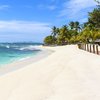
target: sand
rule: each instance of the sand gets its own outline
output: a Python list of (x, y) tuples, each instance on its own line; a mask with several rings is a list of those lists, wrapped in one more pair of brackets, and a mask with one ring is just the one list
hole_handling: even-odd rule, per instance
[(100, 54), (99, 56), (91, 53), (85, 52), (87, 51), (79, 50), (76, 45), (72, 45), (68, 46), (48, 47), (40, 47), (46, 49), (53, 50), (54, 52), (48, 56), (43, 58), (36, 62), (29, 64), (22, 68), (0, 76), (0, 100), (100, 100)]

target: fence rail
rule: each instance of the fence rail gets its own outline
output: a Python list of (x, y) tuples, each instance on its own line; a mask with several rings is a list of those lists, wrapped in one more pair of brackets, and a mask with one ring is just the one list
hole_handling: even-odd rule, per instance
[(100, 46), (96, 44), (78, 44), (78, 48), (89, 52), (92, 53), (94, 53), (100, 55)]

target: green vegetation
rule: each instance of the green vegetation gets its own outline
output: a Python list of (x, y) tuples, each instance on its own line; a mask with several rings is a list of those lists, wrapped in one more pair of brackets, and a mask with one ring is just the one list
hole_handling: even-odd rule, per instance
[(100, 2), (97, 0), (95, 0), (98, 4), (96, 8), (91, 12), (89, 12), (88, 17), (88, 22), (81, 24), (77, 21), (75, 22), (71, 21), (68, 25), (65, 25), (60, 28), (57, 28), (55, 25), (52, 29), (51, 35), (46, 37), (44, 40), (44, 44), (49, 45), (55, 45), (53, 44), (60, 45), (72, 44), (79, 43), (90, 43), (88, 42), (95, 43), (93, 42), (97, 39), (100, 39)]
[(47, 36), (44, 40), (44, 41), (48, 46), (50, 44), (54, 44), (54, 40), (53, 36)]

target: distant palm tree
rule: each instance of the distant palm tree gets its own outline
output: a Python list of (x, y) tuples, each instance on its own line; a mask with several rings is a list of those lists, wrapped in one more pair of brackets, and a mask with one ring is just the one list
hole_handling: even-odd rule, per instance
[(74, 21), (74, 27), (76, 31), (80, 30), (80, 24), (77, 20), (75, 23)]
[(52, 29), (52, 33), (51, 33), (53, 37), (56, 37), (57, 33), (57, 28), (54, 26)]
[(74, 29), (74, 22), (73, 21), (69, 23), (70, 28), (73, 29)]
[(52, 29), (52, 31), (51, 35), (53, 38), (53, 43), (55, 44), (57, 39), (58, 31), (59, 33), (59, 28), (58, 28), (54, 26)]
[(77, 32), (81, 30), (80, 23), (78, 21), (74, 22), (73, 21), (69, 23), (69, 25), (71, 29), (72, 30), (76, 30)]
[(58, 40), (62, 41), (61, 42), (61, 44), (67, 44), (68, 40), (67, 42), (68, 38), (68, 27), (65, 25), (60, 29), (59, 34)]
[(56, 28), (56, 37), (59, 35), (60, 29), (58, 28)]

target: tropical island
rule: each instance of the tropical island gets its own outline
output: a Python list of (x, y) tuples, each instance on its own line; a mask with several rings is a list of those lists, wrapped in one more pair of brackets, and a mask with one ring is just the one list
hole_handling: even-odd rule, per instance
[[(7, 56), (6, 60), (11, 57), (15, 58), (21, 55), (24, 57), (23, 59), (17, 60), (15, 59), (15, 61), (11, 63), (4, 65), (3, 64), (0, 68), (0, 100), (100, 100), (100, 55), (98, 55), (91, 53), (85, 51), (78, 48), (77, 44), (91, 44), (93, 45), (100, 42), (95, 42), (100, 40), (100, 2), (96, 0), (97, 4), (97, 8), (96, 8), (91, 12), (89, 12), (88, 20), (86, 23), (82, 24), (77, 21), (73, 22), (73, 21), (68, 24), (58, 28), (58, 27), (54, 26), (50, 35), (44, 38), (44, 45), (46, 45), (47, 46), (33, 44), (34, 43), (21, 43), (16, 43), (0, 44), (0, 53), (3, 52), (0, 57), (1, 62), (3, 62), (2, 57), (3, 59), (3, 56), (7, 55)], [(29, 24), (28, 31), (29, 31), (32, 24), (26, 23), (28, 24), (24, 23), (25, 27), (20, 27), (25, 29), (27, 24), (28, 26)], [(13, 29), (18, 29), (18, 22), (17, 24), (17, 28), (15, 26), (12, 28), (13, 25), (7, 23), (7, 25), (11, 25), (12, 30)], [(25, 55), (23, 56), (22, 54), (27, 54), (30, 53), (30, 57), (29, 54), (27, 59), (25, 59)], [(72, 2), (76, 1), (80, 2), (82, 0), (68, 0)], [(54, 7), (49, 7), (49, 9), (54, 9)], [(37, 23), (40, 25), (35, 25), (41, 27), (40, 23)], [(28, 9), (32, 7), (28, 6), (27, 6)], [(44, 27), (44, 23), (42, 28), (46, 29)], [(100, 50), (100, 46), (97, 45), (99, 49)], [(84, 3), (87, 0), (83, 0)], [(34, 28), (38, 29), (38, 31), (40, 30), (36, 27)], [(35, 55), (31, 53), (35, 52)], [(42, 7), (44, 6), (40, 6), (38, 7)], [(2, 28), (1, 24), (0, 28)], [(21, 2), (20, 0), (18, 1)], [(15, 0), (14, 3), (15, 5)], [(3, 27), (4, 29), (4, 24)]]

